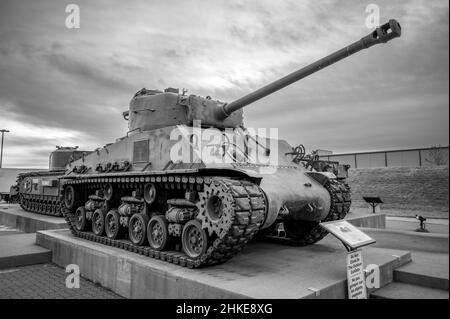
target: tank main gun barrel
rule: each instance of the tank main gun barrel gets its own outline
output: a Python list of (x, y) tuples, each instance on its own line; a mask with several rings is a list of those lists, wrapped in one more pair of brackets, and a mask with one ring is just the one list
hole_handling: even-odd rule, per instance
[(401, 35), (401, 26), (396, 20), (392, 19), (389, 22), (382, 25), (368, 35), (350, 45), (335, 52), (315, 62), (267, 85), (232, 102), (223, 105), (222, 107), (218, 108), (217, 115), (218, 119), (224, 119), (234, 112), (262, 98), (287, 86), (347, 57), (371, 46), (381, 43), (385, 43)]

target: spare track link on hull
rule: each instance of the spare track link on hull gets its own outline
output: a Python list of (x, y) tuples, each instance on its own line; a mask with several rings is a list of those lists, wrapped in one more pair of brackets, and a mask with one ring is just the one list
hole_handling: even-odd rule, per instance
[(222, 239), (216, 238), (208, 248), (205, 254), (196, 259), (190, 258), (182, 250), (158, 251), (146, 246), (138, 246), (125, 239), (112, 239), (102, 236), (98, 236), (88, 231), (78, 231), (75, 226), (75, 215), (76, 207), (70, 210), (63, 206), (63, 213), (71, 231), (75, 236), (106, 245), (123, 249), (185, 267), (196, 268), (225, 262), (241, 251), (257, 232), (265, 219), (266, 207), (265, 196), (257, 184), (246, 180), (239, 180), (222, 177), (170, 176), (123, 177), (105, 178), (87, 178), (80, 180), (69, 180), (65, 182), (64, 187), (68, 185), (75, 186), (78, 191), (84, 190), (91, 187), (97, 187), (105, 183), (117, 183), (124, 187), (126, 183), (134, 186), (148, 182), (158, 184), (167, 190), (175, 188), (184, 190), (188, 184), (193, 184), (198, 191), (207, 184), (216, 183), (223, 184), (234, 201), (232, 205), (234, 213), (231, 226), (226, 234)]
[(45, 215), (55, 216), (58, 217), (62, 216), (62, 210), (61, 203), (58, 196), (42, 195), (20, 194), (20, 198), (19, 203), (22, 209), (29, 212)]
[[(330, 211), (326, 218), (320, 222), (326, 222), (344, 219), (350, 209), (351, 203), (350, 187), (345, 183), (341, 181), (332, 179), (324, 186), (330, 194), (331, 198), (331, 204)], [(304, 234), (304, 236), (300, 238), (290, 238), (286, 232), (286, 237), (278, 236), (274, 236), (268, 235), (262, 237), (269, 241), (292, 246), (304, 246), (313, 244), (323, 239), (328, 233), (326, 230), (318, 224), (310, 229), (308, 233)]]

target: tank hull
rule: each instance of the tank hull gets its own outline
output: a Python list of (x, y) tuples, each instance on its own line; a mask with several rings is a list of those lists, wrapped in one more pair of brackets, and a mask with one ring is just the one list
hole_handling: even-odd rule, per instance
[[(191, 268), (207, 266), (227, 261), (243, 249), (248, 242), (255, 236), (262, 233), (264, 223), (271, 226), (277, 222), (268, 222), (269, 191), (263, 190), (264, 179), (245, 177), (228, 171), (228, 176), (212, 175), (218, 171), (203, 169), (203, 170), (157, 172), (137, 172), (76, 176), (66, 176), (60, 179), (65, 197), (69, 188), (74, 192), (69, 201), (65, 199), (64, 215), (74, 235), (104, 244), (125, 249), (151, 257)], [(211, 196), (204, 194), (215, 194), (221, 198), (226, 212), (220, 218), (219, 227), (205, 228), (208, 245), (203, 254), (197, 257), (192, 255), (184, 245), (181, 233), (170, 231), (172, 243), (163, 250), (158, 249), (150, 244), (152, 231), (148, 229), (145, 235), (149, 240), (142, 242), (136, 241), (132, 233), (134, 228), (130, 224), (134, 215), (141, 214), (148, 216), (145, 222), (150, 225), (155, 216), (161, 216), (160, 212), (165, 210), (164, 218), (168, 221), (168, 229), (180, 225), (184, 228), (189, 227), (189, 222), (196, 221), (201, 225), (204, 220), (202, 213), (208, 214), (203, 206)], [(106, 220), (101, 231), (96, 230), (95, 213), (98, 209), (107, 212), (119, 212), (121, 221), (121, 234), (118, 238), (105, 231)], [(157, 195), (151, 205), (147, 203), (144, 196), (144, 202), (134, 202), (138, 205), (143, 204), (140, 209), (128, 211), (121, 208), (126, 203), (132, 203), (131, 198), (140, 198), (131, 195), (138, 188), (144, 189), (149, 183), (155, 186)], [(348, 211), (350, 204), (348, 195), (344, 208), (343, 203), (334, 201), (335, 195), (332, 188), (324, 188), (330, 199), (330, 208), (323, 220), (331, 220), (343, 218)], [(291, 244), (304, 245), (315, 243), (326, 235), (317, 222), (313, 222), (315, 227), (309, 230), (309, 236), (304, 236), (300, 239), (292, 238)], [(197, 213), (194, 218), (178, 223), (182, 218), (175, 220), (169, 217), (170, 208), (192, 207)], [(98, 189), (104, 189), (112, 185), (112, 196), (99, 196)], [(192, 193), (197, 192), (200, 196), (191, 198), (193, 206), (185, 201), (189, 196), (182, 198), (180, 194)], [(85, 222), (80, 224), (80, 212), (84, 213)], [(336, 180), (328, 182), (334, 186), (343, 184)], [(89, 200), (97, 200), (97, 204), (90, 207)], [(173, 200), (177, 196), (178, 201)]]
[(27, 211), (47, 215), (62, 216), (60, 196), (60, 177), (64, 176), (65, 171), (39, 171), (37, 172), (32, 172), (21, 174), (19, 176), (17, 185), (19, 197), (19, 203), (22, 208)]
[[(307, 245), (321, 240), (327, 233), (319, 226), (319, 222), (344, 218), (350, 207), (350, 198), (348, 188), (332, 174), (322, 173), (293, 160), (292, 148), (285, 140), (258, 137), (259, 143), (250, 144), (248, 136), (236, 130), (230, 132), (225, 141), (233, 140), (233, 145), (220, 155), (210, 151), (222, 146), (223, 141), (213, 144), (209, 138), (203, 143), (192, 144), (193, 134), (200, 140), (212, 133), (208, 129), (181, 125), (134, 133), (115, 142), (68, 163), (64, 171), (44, 172), (22, 175), (19, 184), (21, 206), (26, 210), (43, 214), (63, 215), (74, 235), (109, 245), (120, 247), (189, 267), (202, 267), (227, 261), (244, 248), (254, 236), (263, 235), (269, 238), (277, 238), (280, 227), (286, 229), (283, 239), (294, 245)], [(224, 131), (214, 131), (223, 137)]]

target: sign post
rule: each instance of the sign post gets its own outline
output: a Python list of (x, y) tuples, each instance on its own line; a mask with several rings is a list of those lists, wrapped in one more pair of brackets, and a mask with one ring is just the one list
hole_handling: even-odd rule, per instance
[(383, 201), (378, 197), (363, 197), (364, 200), (371, 206), (373, 210), (373, 214), (377, 213), (376, 212), (376, 208), (379, 204), (383, 204)]
[(340, 240), (348, 251), (346, 261), (348, 289), (348, 295), (349, 299), (367, 299), (367, 293), (363, 259), (361, 247), (377, 242), (375, 240), (351, 224), (346, 221), (341, 220), (322, 223), (320, 225), (333, 235)]

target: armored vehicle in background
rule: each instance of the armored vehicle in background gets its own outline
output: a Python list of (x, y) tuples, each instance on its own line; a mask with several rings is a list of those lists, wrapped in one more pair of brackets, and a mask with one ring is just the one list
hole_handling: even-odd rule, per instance
[(56, 146), (57, 149), (50, 154), (49, 159), (49, 169), (23, 173), (18, 175), (16, 185), (12, 187), (10, 192), (12, 196), (17, 196), (21, 207), (27, 211), (42, 214), (58, 216), (62, 216), (60, 196), (60, 184), (59, 177), (67, 173), (66, 166), (73, 162), (90, 153), (90, 152), (78, 150), (78, 147), (66, 147)]
[[(230, 103), (226, 103), (194, 95), (179, 94), (178, 90), (168, 88), (164, 91), (143, 89), (135, 94), (123, 115), (128, 122), (128, 132), (126, 136), (67, 165), (64, 176), (59, 176), (63, 212), (73, 234), (82, 238), (131, 251), (186, 267), (199, 267), (220, 263), (234, 257), (257, 233), (297, 245), (313, 244), (328, 234), (320, 227), (319, 222), (344, 219), (351, 205), (350, 191), (345, 182), (345, 166), (318, 160), (317, 156), (305, 154), (303, 146), (294, 147), (270, 134), (256, 134), (244, 127), (242, 108), (274, 92), (359, 51), (400, 36), (400, 25), (392, 19), (362, 39), (334, 53)], [(54, 194), (52, 207), (58, 206), (58, 197)], [(276, 225), (282, 225), (285, 232), (275, 232)]]

